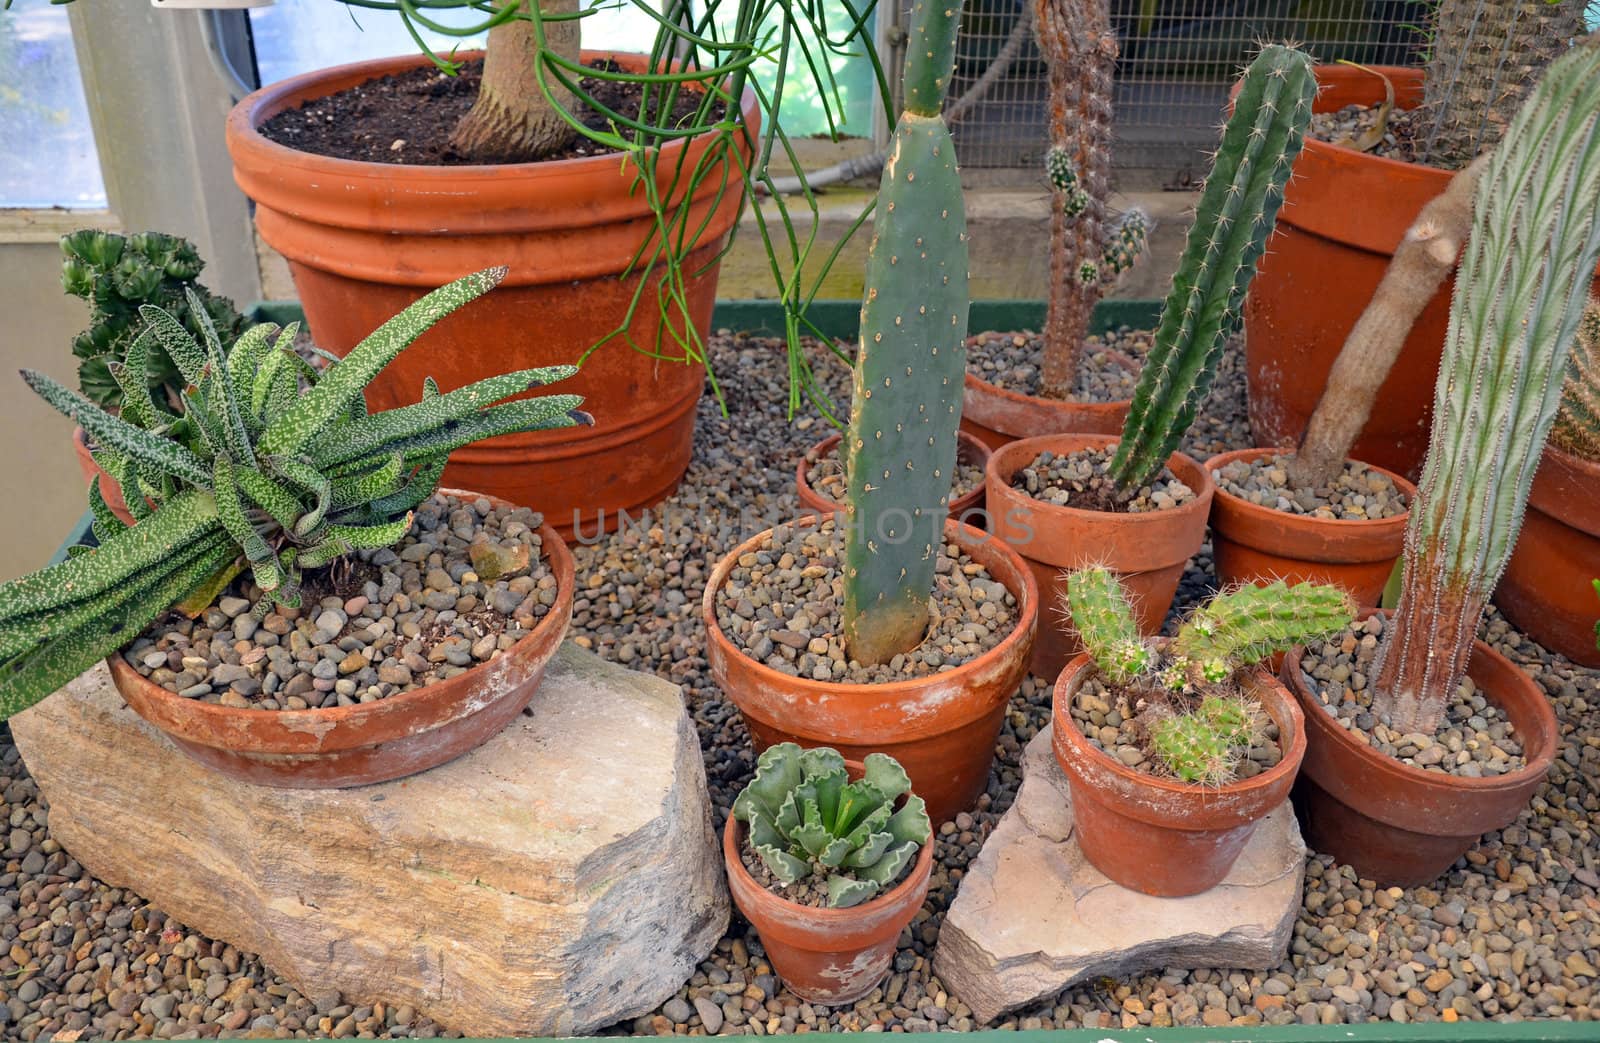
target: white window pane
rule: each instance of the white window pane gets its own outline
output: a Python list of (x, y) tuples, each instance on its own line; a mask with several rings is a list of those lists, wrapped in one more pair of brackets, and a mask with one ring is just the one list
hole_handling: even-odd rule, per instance
[(72, 43), (67, 9), (44, 0), (14, 0), (10, 9), (0, 13), (0, 156), (0, 207), (39, 208), (49, 207), (104, 208), (107, 200)]

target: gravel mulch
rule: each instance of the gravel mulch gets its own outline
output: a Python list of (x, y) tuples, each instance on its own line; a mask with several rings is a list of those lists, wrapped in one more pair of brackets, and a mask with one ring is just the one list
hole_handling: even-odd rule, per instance
[[(1153, 340), (1152, 332), (1124, 327), (1088, 337), (1079, 362), (1077, 390), (1070, 400), (1085, 403), (1104, 403), (1132, 399), (1140, 368)], [(1044, 338), (1031, 330), (1017, 333), (981, 333), (968, 347), (968, 371), (977, 377), (1004, 389), (1030, 395), (1039, 395)]]
[[(1081, 683), (1071, 707), (1073, 721), (1091, 745), (1138, 772), (1155, 777), (1172, 778), (1174, 773), (1151, 748), (1150, 737), (1141, 715), (1147, 708), (1146, 701), (1128, 690), (1111, 688), (1097, 677)], [(1238, 751), (1232, 770), (1236, 780), (1248, 779), (1281, 762), (1282, 757), (1277, 724), (1263, 711), (1261, 733), (1258, 740)]]
[(1332, 520), (1374, 520), (1398, 516), (1408, 511), (1406, 497), (1388, 476), (1357, 461), (1346, 460), (1341, 472), (1331, 485), (1314, 488), (1296, 488), (1289, 480), (1286, 468), (1292, 454), (1276, 454), (1251, 460), (1235, 460), (1211, 472), (1218, 487), (1251, 503), (1288, 513)]
[[(879, 1029), (1076, 1028), (1141, 1030), (1147, 1027), (1596, 1017), (1600, 931), (1600, 671), (1582, 669), (1530, 642), (1491, 610), (1480, 635), (1531, 673), (1550, 696), (1561, 727), (1561, 750), (1535, 801), (1508, 828), (1488, 835), (1433, 886), (1406, 889), (1377, 887), (1321, 855), (1308, 855), (1303, 903), (1287, 958), (1272, 970), (1173, 970), (1080, 985), (1045, 1003), (984, 1025), (929, 972), (942, 921), (963, 873), (1016, 795), (1021, 750), (1050, 720), (1051, 679), (1028, 677), (1012, 700), (996, 744), (996, 769), (976, 809), (938, 827), (928, 902), (903, 934), (890, 979), (858, 1004), (835, 1010), (811, 1006), (781, 987), (754, 932), (739, 918), (682, 990), (657, 1010), (612, 1028), (614, 1034), (782, 1032)], [(0, 742), (0, 811), (10, 824), (0, 855), (0, 1038), (34, 1040), (77, 1029), (96, 1039), (252, 1032), (257, 1036), (434, 1036), (443, 1031), (406, 1007), (354, 1007), (335, 994), (302, 996), (253, 957), (184, 929), (132, 892), (110, 887), (84, 873), (49, 835), (49, 812), (8, 740)], [(681, 683), (702, 742), (717, 829), (755, 768), (744, 724), (709, 678), (697, 601), (715, 558), (777, 519), (798, 513), (792, 479), (796, 460), (817, 438), (823, 422), (809, 416), (788, 424), (781, 347), (771, 340), (721, 336), (711, 346), (731, 414), (723, 418), (709, 394), (700, 404), (694, 461), (682, 487), (651, 521), (575, 551), (578, 585), (571, 639), (604, 657)], [(1240, 351), (1225, 353), (1211, 397), (1183, 445), (1197, 459), (1250, 445)], [(1204, 599), (1216, 583), (1205, 547), (1185, 570), (1172, 619)], [(838, 403), (847, 400), (847, 374), (820, 363)]]
[[(1382, 139), (1367, 152), (1372, 155), (1404, 162), (1418, 162), (1417, 156), (1424, 146), (1429, 127), (1424, 115), (1413, 110), (1393, 109), (1388, 116)], [(1349, 105), (1337, 111), (1313, 114), (1307, 133), (1311, 137), (1321, 141), (1353, 147), (1350, 142), (1364, 139), (1375, 129), (1380, 113), (1380, 106)]]
[[(837, 443), (822, 453), (809, 449), (803, 458), (811, 465), (806, 478), (812, 489), (825, 499), (843, 504), (846, 494), (846, 476)], [(982, 467), (967, 461), (958, 455), (950, 499), (953, 503), (984, 483), (984, 471)]]
[(1120, 499), (1108, 475), (1115, 448), (1089, 448), (1062, 455), (1045, 451), (1013, 475), (1011, 485), (1036, 500), (1054, 505), (1122, 513), (1143, 513), (1176, 508), (1193, 500), (1196, 493), (1167, 467), (1163, 467), (1151, 485), (1141, 487), (1127, 500)]

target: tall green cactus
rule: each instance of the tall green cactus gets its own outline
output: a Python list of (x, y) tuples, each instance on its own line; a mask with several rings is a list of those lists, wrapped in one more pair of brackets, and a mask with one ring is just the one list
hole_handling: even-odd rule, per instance
[(915, 647), (922, 640), (956, 455), (956, 436), (962, 398), (969, 296), (965, 217), (954, 146), (940, 110), (952, 74), (961, 3), (916, 0), (903, 82), (906, 108), (895, 131), (883, 172), (867, 268), (850, 425), (847, 433), (846, 562), (844, 632), (848, 653), (862, 663), (882, 663)]
[(1117, 488), (1128, 493), (1152, 481), (1179, 442), (1209, 389), (1223, 347), (1239, 320), (1241, 304), (1276, 220), (1293, 164), (1301, 148), (1317, 88), (1310, 60), (1301, 50), (1268, 44), (1246, 70), (1190, 228), (1185, 249), (1164, 306), (1151, 351), (1144, 366), (1110, 471)]
[(1402, 732), (1432, 732), (1464, 674), (1481, 616), (1516, 541), (1530, 487), (1560, 401), (1564, 369), (1587, 304), (1589, 285), (1600, 258), (1600, 40), (1599, 34), (1553, 63), (1508, 128), (1477, 186), (1472, 233), (1457, 278), (1445, 351), (1436, 390), (1429, 450), (1408, 526), (1401, 596), (1379, 652), (1375, 706)]

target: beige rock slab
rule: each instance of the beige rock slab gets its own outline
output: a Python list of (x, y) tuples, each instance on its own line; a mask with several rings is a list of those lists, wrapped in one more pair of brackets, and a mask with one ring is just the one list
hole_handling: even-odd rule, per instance
[(618, 667), (567, 644), (556, 657), (527, 712), (478, 750), (421, 775), (365, 788), (317, 791), (260, 788), (212, 774), (127, 709), (101, 665), (10, 723), (16, 743), (50, 805), (50, 832), (83, 865), (111, 886), (129, 888), (192, 929), (252, 952), (306, 993), (337, 989), (352, 1003), (411, 1004), (445, 1026), (473, 1036), (577, 1035), (651, 1010), (681, 986), (727, 928), (729, 905), (698, 740), (676, 684)]
[(1102, 976), (1123, 977), (1164, 968), (1272, 968), (1284, 959), (1301, 902), (1305, 849), (1291, 806), (1286, 802), (1261, 822), (1225, 882), (1203, 894), (1185, 898), (1155, 898), (1118, 886), (1087, 862), (1074, 838), (1069, 785), (1052, 752), (1049, 726), (1029, 743), (1023, 758), (1024, 780), (1017, 798), (968, 870), (941, 929), (933, 967), (940, 981), (983, 1021), (1051, 997), (1075, 983)]

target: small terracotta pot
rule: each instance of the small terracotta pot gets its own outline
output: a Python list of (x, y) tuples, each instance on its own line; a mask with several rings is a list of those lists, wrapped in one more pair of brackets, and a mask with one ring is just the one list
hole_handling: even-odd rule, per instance
[[(1361, 606), (1376, 606), (1401, 552), (1409, 513), (1383, 519), (1359, 520), (1333, 520), (1293, 514), (1256, 504), (1235, 495), (1218, 483), (1210, 515), (1215, 571), (1224, 584), (1254, 583), (1264, 585), (1280, 578), (1292, 585), (1304, 582), (1336, 585), (1346, 589)], [(1226, 452), (1208, 459), (1203, 467), (1215, 482), (1216, 471), (1235, 461), (1257, 459), (1285, 452), (1279, 449), (1261, 448)], [(1393, 472), (1373, 466), (1394, 483), (1410, 504), (1416, 495), (1416, 487)]]
[[(487, 297), (441, 321), (374, 379), (365, 393), (370, 409), (388, 409), (417, 402), (429, 375), (446, 391), (508, 370), (574, 363), (592, 346), (626, 326), (634, 345), (655, 346), (664, 321), (655, 291), (646, 287), (630, 317), (640, 274), (622, 277), (656, 227), (635, 170), (615, 155), (518, 164), (441, 166), (360, 162), (305, 153), (270, 141), (257, 128), (281, 112), (380, 77), (424, 66), (427, 57), (414, 55), (337, 66), (274, 83), (245, 97), (227, 117), (226, 138), (238, 186), (256, 203), (256, 227), (263, 240), (286, 257), (316, 343), (340, 356), (425, 292), (472, 271), (505, 264), (510, 273)], [(595, 425), (501, 436), (454, 452), (444, 481), (536, 507), (564, 537), (618, 528), (621, 510), (636, 512), (668, 496), (678, 484), (690, 460), (696, 406), (706, 380), (702, 366), (653, 358), (616, 336), (584, 360), (581, 371), (555, 390), (582, 395)], [(716, 293), (719, 253), (742, 205), (740, 190), (725, 191), (716, 169), (696, 187), (687, 224), (698, 236), (684, 260), (686, 310), (668, 314), (673, 331), (692, 323), (707, 334)], [(691, 169), (710, 146), (710, 135), (666, 144), (659, 161), (658, 188), (680, 199), (685, 187), (671, 183), (680, 169)], [(585, 60), (609, 58), (628, 68), (642, 69), (647, 57), (584, 51)], [(760, 124), (755, 95), (746, 91), (741, 112), (753, 138)]]
[(1304, 649), (1296, 646), (1284, 659), (1281, 678), (1302, 705), (1308, 738), (1307, 751), (1295, 802), (1310, 847), (1354, 868), (1361, 878), (1403, 887), (1425, 885), (1439, 877), (1486, 832), (1511, 824), (1527, 806), (1544, 779), (1559, 747), (1559, 727), (1545, 691), (1508, 659), (1482, 641), (1476, 641), (1467, 672), (1483, 695), (1506, 712), (1524, 746), (1526, 766), (1517, 772), (1490, 778), (1468, 778), (1412, 767), (1376, 751), (1339, 724), (1310, 690), (1299, 667)]
[[(1026, 673), (1037, 623), (1039, 592), (1020, 557), (983, 531), (947, 520), (945, 536), (989, 571), (1017, 600), (1017, 621), (999, 645), (967, 663), (926, 677), (881, 684), (819, 682), (782, 673), (754, 660), (732, 643), (716, 621), (715, 597), (741, 555), (755, 551), (770, 535), (769, 529), (737, 547), (718, 562), (706, 585), (701, 611), (708, 636), (707, 654), (713, 679), (741, 713), (758, 752), (776, 743), (794, 742), (807, 747), (828, 746), (857, 761), (872, 752), (888, 753), (902, 764), (936, 825), (973, 806), (985, 790), (994, 756), (994, 746), (1009, 700)], [(814, 514), (792, 523), (799, 526), (816, 525), (821, 519)]]
[[(1045, 504), (1010, 486), (1012, 477), (1043, 451), (1064, 455), (1084, 449), (1114, 446), (1118, 439), (1109, 436), (1070, 434), (1031, 438), (1011, 443), (992, 453), (986, 475), (986, 499), (991, 531), (1025, 559), (1050, 613), (1054, 611), (1064, 588), (1063, 571), (1098, 564), (1115, 571), (1130, 594), (1143, 634), (1158, 632), (1175, 594), (1186, 563), (1203, 544), (1214, 488), (1208, 471), (1184, 454), (1174, 453), (1166, 465), (1197, 494), (1193, 500), (1174, 509), (1134, 514), (1105, 512)], [(1033, 650), (1032, 673), (1045, 678), (1056, 676), (1082, 647), (1064, 626), (1044, 626)]]
[[(323, 789), (367, 785), (415, 774), (449, 761), (488, 741), (517, 716), (535, 695), (546, 666), (560, 646), (571, 617), (575, 581), (572, 556), (551, 525), (540, 528), (543, 552), (557, 584), (556, 602), (530, 633), (493, 659), (452, 678), (369, 703), (341, 707), (294, 710), (239, 709), (184, 698), (143, 677), (117, 653), (107, 659), (115, 684), (129, 706), (196, 760), (221, 773), (252, 784), (288, 788)], [(441, 490), (459, 498), (475, 498), (479, 493)], [(505, 501), (490, 499), (498, 506), (509, 506)]]
[(758, 884), (745, 867), (741, 855), (746, 826), (730, 815), (723, 832), (723, 850), (731, 894), (738, 908), (758, 932), (776, 973), (793, 992), (808, 1002), (835, 1006), (853, 1003), (870, 993), (889, 973), (901, 930), (914, 918), (926, 898), (931, 872), (933, 841), (923, 844), (910, 871), (894, 888), (861, 905), (843, 909), (806, 907), (782, 898)]
[(1508, 619), (1535, 641), (1585, 667), (1600, 667), (1600, 650), (1596, 646), (1595, 620), (1600, 619), (1600, 608), (1591, 581), (1600, 577), (1600, 466), (1547, 444), (1532, 486), (1520, 534), (1511, 559), (1494, 595), (1494, 601)]
[[(968, 372), (965, 377), (961, 429), (996, 450), (1017, 439), (1057, 433), (1120, 434), (1131, 404), (1128, 400), (1099, 403), (1079, 403), (1039, 397), (1005, 389), (979, 378)], [(975, 335), (967, 340), (969, 349), (978, 339)]]
[(75, 427), (73, 434), (74, 450), (86, 483), (99, 482), (100, 493), (107, 506), (115, 516), (130, 526), (137, 521), (128, 509), (119, 483), (107, 472), (96, 463), (88, 446), (85, 431), (80, 427)]
[[(842, 504), (820, 493), (808, 480), (812, 465), (807, 458), (814, 456), (820, 458), (835, 448), (842, 437), (835, 433), (811, 448), (798, 462), (796, 472), (797, 491), (801, 507), (826, 516), (842, 510)], [(950, 502), (947, 509), (950, 518), (978, 528), (984, 528), (984, 488), (980, 485)], [(965, 431), (958, 431), (958, 461), (983, 469), (990, 454), (988, 446)]]

